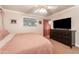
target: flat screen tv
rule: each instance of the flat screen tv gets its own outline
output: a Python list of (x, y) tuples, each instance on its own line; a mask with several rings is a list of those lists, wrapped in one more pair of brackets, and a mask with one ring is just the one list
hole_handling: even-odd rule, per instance
[(65, 29), (71, 29), (71, 18), (63, 18), (65, 19), (60, 19), (53, 21), (53, 26), (54, 28)]

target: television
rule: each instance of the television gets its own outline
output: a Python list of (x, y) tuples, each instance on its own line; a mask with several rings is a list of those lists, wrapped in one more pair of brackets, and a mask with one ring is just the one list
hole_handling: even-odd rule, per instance
[(53, 21), (53, 28), (66, 29), (71, 29), (71, 17), (67, 18), (60, 19)]

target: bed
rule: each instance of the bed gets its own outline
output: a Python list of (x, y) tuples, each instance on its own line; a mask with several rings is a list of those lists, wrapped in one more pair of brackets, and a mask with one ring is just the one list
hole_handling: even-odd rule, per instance
[(4, 29), (0, 29), (0, 41), (6, 36), (10, 33), (8, 31)]
[[(8, 39), (9, 38), (4, 45), (1, 46), (0, 51), (1, 54), (50, 54), (54, 53), (54, 49), (53, 46), (49, 40), (38, 34), (34, 33), (22, 33), (18, 34), (15, 34), (11, 35), (13, 34), (8, 34)], [(7, 40), (7, 36), (4, 41), (4, 39), (3, 40), (2, 42), (5, 42), (6, 38)], [(10, 35), (10, 39), (9, 37)]]

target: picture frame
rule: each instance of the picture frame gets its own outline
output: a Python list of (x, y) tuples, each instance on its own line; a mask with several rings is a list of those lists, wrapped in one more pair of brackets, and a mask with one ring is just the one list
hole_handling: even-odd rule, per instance
[(42, 21), (39, 21), (39, 24), (42, 24)]
[(11, 19), (11, 24), (16, 24), (16, 20), (15, 19)]

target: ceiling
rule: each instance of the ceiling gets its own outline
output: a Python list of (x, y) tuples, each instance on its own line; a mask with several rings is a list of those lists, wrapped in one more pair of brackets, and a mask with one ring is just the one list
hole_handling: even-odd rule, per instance
[[(18, 11), (26, 13), (33, 14), (34, 11), (40, 7), (45, 8), (46, 9), (48, 13), (43, 15), (45, 16), (49, 16), (55, 13), (63, 10), (74, 6), (72, 5), (2, 5), (3, 8), (11, 10)], [(55, 7), (57, 8), (47, 8), (48, 6)], [(39, 13), (38, 15), (40, 15)]]

